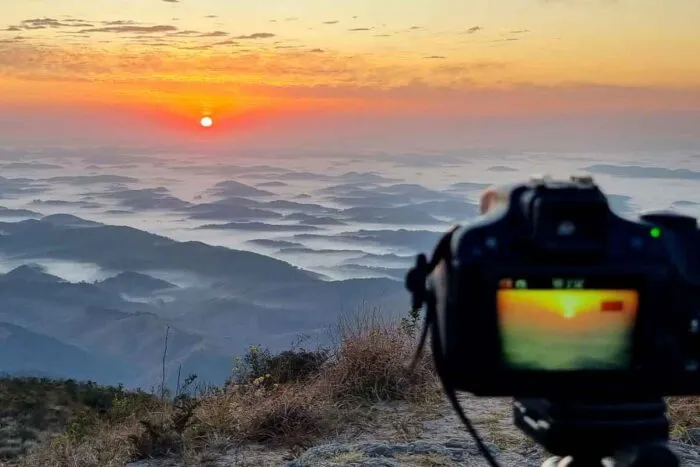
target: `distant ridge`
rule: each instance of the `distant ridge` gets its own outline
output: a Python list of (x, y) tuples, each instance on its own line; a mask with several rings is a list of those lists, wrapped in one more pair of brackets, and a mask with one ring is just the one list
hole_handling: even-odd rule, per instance
[(54, 214), (43, 217), (39, 222), (48, 223), (58, 226), (71, 227), (94, 227), (102, 225), (101, 223), (87, 220), (78, 217), (73, 215), (67, 214)]
[(10, 256), (21, 256), (29, 258), (51, 258), (96, 264), (108, 270), (127, 271), (146, 273), (151, 270), (176, 270), (202, 275), (240, 287), (276, 282), (289, 283), (307, 283), (317, 281), (316, 275), (280, 260), (256, 253), (209, 245), (198, 241), (181, 242), (162, 236), (125, 226), (106, 225), (66, 214), (54, 214), (39, 220), (28, 220), (17, 222), (0, 222), (0, 227), (4, 233), (0, 240), (0, 253)]
[(5, 274), (0, 276), (0, 281), (11, 281), (18, 280), (30, 282), (47, 283), (58, 283), (65, 282), (63, 279), (57, 276), (49, 274), (43, 266), (36, 264), (26, 264), (18, 267)]
[(131, 271), (126, 271), (97, 283), (99, 286), (118, 293), (122, 293), (138, 295), (149, 294), (156, 291), (177, 288), (177, 286), (166, 281), (158, 279), (148, 275)]

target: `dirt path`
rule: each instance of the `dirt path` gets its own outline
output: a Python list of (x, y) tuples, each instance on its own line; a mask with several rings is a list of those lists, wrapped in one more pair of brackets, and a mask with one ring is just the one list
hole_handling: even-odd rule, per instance
[[(214, 467), (321, 467), (342, 466), (365, 467), (410, 467), (483, 466), (488, 465), (447, 401), (437, 406), (422, 408), (403, 403), (379, 404), (370, 409), (369, 421), (360, 426), (349, 427), (343, 433), (333, 434), (326, 440), (303, 452), (294, 452), (250, 445), (228, 450), (226, 454), (214, 453), (186, 462), (133, 463), (129, 467), (209, 466)], [(462, 395), (460, 399), (466, 413), (502, 467), (539, 467), (545, 458), (543, 451), (513, 426), (510, 399), (486, 399)], [(681, 457), (683, 466), (700, 466), (700, 448), (674, 443), (673, 447)]]
[[(198, 465), (221, 466), (288, 466), (293, 467), (320, 466), (417, 466), (486, 465), (475, 444), (448, 403), (444, 402), (438, 406), (419, 408), (405, 403), (379, 404), (370, 409), (369, 421), (361, 425), (351, 427), (301, 454), (283, 450), (273, 450), (259, 446), (244, 446), (230, 451), (224, 456), (201, 459)], [(510, 401), (503, 399), (480, 399), (464, 396), (460, 398), (465, 410), (484, 440), (497, 455), (502, 466), (539, 466), (541, 462), (539, 450), (516, 429), (512, 426)]]

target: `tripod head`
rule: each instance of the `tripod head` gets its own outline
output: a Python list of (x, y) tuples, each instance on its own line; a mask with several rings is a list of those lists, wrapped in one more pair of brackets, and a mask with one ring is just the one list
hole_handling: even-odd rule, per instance
[(669, 428), (665, 402), (660, 398), (634, 401), (551, 401), (544, 399), (515, 399), (514, 404), (514, 423), (522, 431), (549, 452), (557, 456), (545, 462), (542, 466), (597, 467), (605, 465), (619, 467), (640, 467), (644, 466), (677, 467), (680, 462), (667, 445)]

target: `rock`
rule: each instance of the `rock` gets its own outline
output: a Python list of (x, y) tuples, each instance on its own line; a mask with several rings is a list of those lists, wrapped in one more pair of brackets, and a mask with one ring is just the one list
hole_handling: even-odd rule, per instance
[(444, 443), (445, 447), (449, 448), (458, 449), (469, 449), (474, 444), (467, 440), (459, 439), (451, 439)]
[(700, 466), (700, 449), (696, 446), (694, 446), (687, 444), (673, 441), (668, 444), (672, 450), (679, 458), (681, 466)]
[(688, 442), (694, 445), (700, 445), (700, 428), (691, 428), (687, 430), (686, 435)]

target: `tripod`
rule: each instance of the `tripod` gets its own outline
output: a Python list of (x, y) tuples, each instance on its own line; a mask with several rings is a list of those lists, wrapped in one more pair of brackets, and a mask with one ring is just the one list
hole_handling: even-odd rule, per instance
[(669, 428), (664, 400), (658, 399), (635, 401), (552, 401), (544, 399), (515, 399), (514, 404), (514, 415), (515, 425), (549, 452), (556, 456), (544, 462), (542, 467), (599, 467), (603, 466), (626, 467), (676, 467), (680, 465), (677, 457), (667, 446)]

